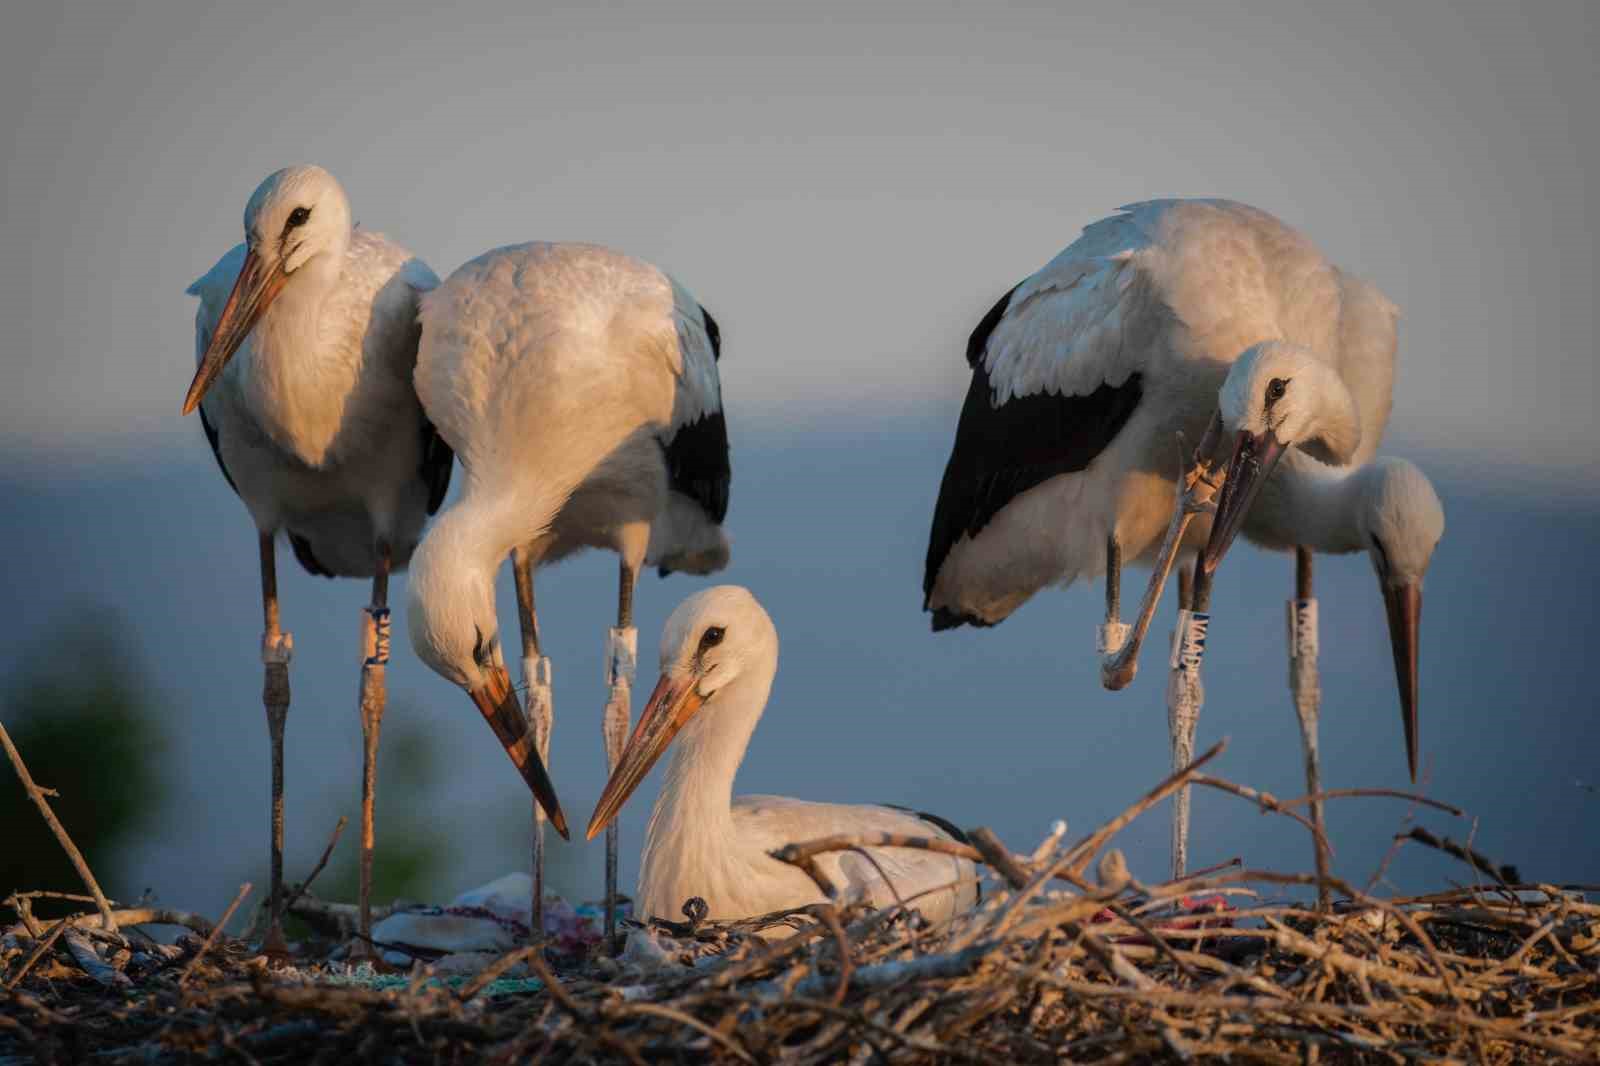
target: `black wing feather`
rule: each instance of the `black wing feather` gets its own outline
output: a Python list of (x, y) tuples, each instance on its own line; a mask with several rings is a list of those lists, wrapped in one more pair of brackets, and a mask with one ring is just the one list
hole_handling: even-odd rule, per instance
[(663, 446), (671, 489), (696, 501), (716, 523), (721, 524), (728, 511), (731, 473), (725, 415), (717, 409), (680, 428), (670, 443)]
[(451, 478), (454, 460), (453, 450), (438, 433), (431, 421), (424, 414), (421, 427), (422, 445), (422, 455), (419, 473), (429, 492), (427, 510), (428, 515), (436, 514), (447, 493)]
[(720, 362), (721, 339), (720, 327), (704, 305), (698, 305), (711, 345), (714, 361)]
[(218, 466), (230, 488), (238, 495), (238, 489), (224, 462), (220, 449), (220, 434), (217, 428), (208, 418), (203, 405), (199, 409), (200, 420), (206, 437)]
[(332, 572), (321, 564), (313, 553), (308, 539), (296, 534), (292, 531), (288, 531), (288, 537), (294, 556), (304, 569), (312, 576), (321, 576), (331, 578), (335, 576)]
[(1111, 443), (1133, 412), (1143, 394), (1140, 374), (1133, 374), (1120, 386), (1103, 385), (1084, 397), (1041, 394), (1012, 398), (997, 406), (983, 360), (988, 340), (1009, 306), (1014, 288), (986, 314), (968, 340), (967, 358), (974, 370), (932, 521), (924, 577), (924, 610), (933, 610), (932, 628), (937, 631), (965, 624), (986, 625), (984, 621), (948, 608), (932, 609), (927, 605), (938, 573), (952, 547), (964, 536), (975, 536), (1015, 497), (1055, 476), (1083, 470)]

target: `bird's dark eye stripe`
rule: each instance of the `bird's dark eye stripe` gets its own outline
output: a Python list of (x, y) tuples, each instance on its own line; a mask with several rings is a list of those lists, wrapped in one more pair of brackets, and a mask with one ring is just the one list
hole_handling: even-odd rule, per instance
[(1266, 394), (1266, 399), (1269, 404), (1280, 400), (1286, 392), (1288, 385), (1288, 380), (1280, 378), (1274, 378), (1269, 383)]
[(707, 628), (703, 634), (699, 643), (700, 650), (702, 651), (720, 644), (726, 634), (723, 627), (714, 626)]
[(311, 215), (311, 209), (301, 206), (294, 209), (290, 214), (288, 218), (288, 226), (295, 227), (305, 224), (309, 219)]

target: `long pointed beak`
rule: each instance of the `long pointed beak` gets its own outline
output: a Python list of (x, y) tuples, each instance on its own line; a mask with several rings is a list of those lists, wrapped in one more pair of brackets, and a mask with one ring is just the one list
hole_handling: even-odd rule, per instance
[(186, 416), (199, 404), (211, 385), (246, 338), (257, 321), (281, 290), (287, 278), (280, 261), (267, 268), (262, 258), (252, 249), (247, 254), (239, 275), (225, 305), (184, 401), (182, 414)]
[(493, 730), (526, 783), (563, 839), (570, 839), (567, 824), (552, 782), (535, 746), (535, 741), (505, 668), (491, 668), (486, 683), (468, 693)]
[(591, 840), (613, 819), (677, 734), (705, 701), (696, 690), (696, 677), (662, 674), (591, 816), (586, 837)]
[(1260, 437), (1242, 429), (1237, 435), (1218, 502), (1211, 532), (1201, 558), (1201, 564), (1207, 574), (1214, 572), (1236, 536), (1256, 496), (1281, 457), (1285, 446), (1271, 430)]
[(1421, 589), (1419, 584), (1392, 585), (1382, 581), (1382, 589), (1387, 611), (1389, 631), (1400, 698), (1409, 770), (1412, 782), (1416, 781), (1419, 752), (1419, 709), (1418, 638), (1421, 610)]

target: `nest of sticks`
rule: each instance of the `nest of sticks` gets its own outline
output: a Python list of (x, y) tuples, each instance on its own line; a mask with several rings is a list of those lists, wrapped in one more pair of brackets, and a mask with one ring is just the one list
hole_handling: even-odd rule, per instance
[[(388, 977), (329, 961), (314, 943), (288, 962), (268, 958), (200, 916), (147, 908), (94, 910), (61, 919), (36, 919), (29, 894), (7, 900), (20, 919), (0, 939), (0, 1062), (237, 1060), (252, 1063), (383, 1061), (726, 1062), (1399, 1062), (1564, 1062), (1600, 1059), (1600, 909), (1587, 886), (1530, 885), (1471, 850), (1416, 829), (1397, 838), (1447, 850), (1470, 868), (1474, 885), (1424, 897), (1382, 899), (1331, 878), (1224, 867), (1158, 886), (1138, 882), (1112, 844), (1121, 829), (1182, 786), (1219, 788), (1317, 831), (1308, 797), (1286, 802), (1201, 772), (1221, 744), (1089, 836), (1068, 845), (1063, 824), (1031, 853), (1015, 853), (982, 828), (965, 844), (922, 838), (836, 838), (792, 844), (775, 855), (810, 874), (831, 902), (751, 921), (712, 923), (688, 900), (683, 922), (655, 921), (635, 932), (624, 954), (554, 958), (543, 944), (510, 952), (476, 974), (441, 977), (425, 962)], [(875, 912), (841, 901), (813, 860), (826, 851), (888, 844), (965, 854), (984, 865), (985, 899), (979, 910), (939, 929), (925, 926), (911, 901)], [(301, 895), (294, 910), (340, 936), (346, 909)], [(185, 927), (176, 945), (158, 944), (139, 930), (154, 923)], [(1318, 904), (1288, 901), (1308, 886), (1319, 890)]]

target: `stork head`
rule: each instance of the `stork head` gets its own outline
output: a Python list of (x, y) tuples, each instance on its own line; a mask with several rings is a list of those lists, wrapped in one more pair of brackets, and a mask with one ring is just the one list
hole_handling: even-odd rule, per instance
[(267, 177), (251, 196), (243, 215), (247, 254), (185, 399), (182, 413), (191, 413), (265, 311), (298, 272), (310, 268), (315, 272), (330, 271), (336, 276), (349, 243), (352, 223), (348, 199), (338, 181), (321, 167), (306, 165), (284, 168)]
[[(709, 588), (689, 597), (672, 612), (664, 626), (660, 650), (660, 677), (588, 823), (587, 835), (591, 840), (611, 821), (673, 740), (685, 728), (715, 730), (726, 713), (735, 713), (733, 705), (762, 707), (777, 663), (778, 636), (771, 618), (748, 589), (732, 585)], [(740, 681), (762, 686), (756, 700), (718, 700)]]
[(419, 658), (439, 674), (465, 690), (564, 839), (569, 834), (560, 804), (504, 661), (494, 600), (492, 570), (483, 572), (470, 564), (470, 555), (462, 552), (452, 532), (461, 530), (460, 513), (447, 513), (419, 546), (412, 560), (407, 616), (412, 645)]
[(1402, 459), (1386, 458), (1377, 460), (1362, 471), (1361, 506), (1356, 518), (1384, 598), (1399, 692), (1410, 774), (1415, 781), (1419, 746), (1419, 700), (1418, 649), (1423, 579), (1444, 529), (1444, 511), (1430, 480), (1414, 465)]
[(1361, 441), (1361, 420), (1353, 397), (1333, 367), (1305, 349), (1280, 341), (1267, 341), (1248, 348), (1232, 366), (1218, 395), (1224, 427), (1236, 436), (1210, 537), (1201, 559), (1206, 572), (1213, 572), (1238, 532), (1255, 497), (1287, 447), (1295, 447), (1324, 462), (1340, 466), (1351, 460)]

